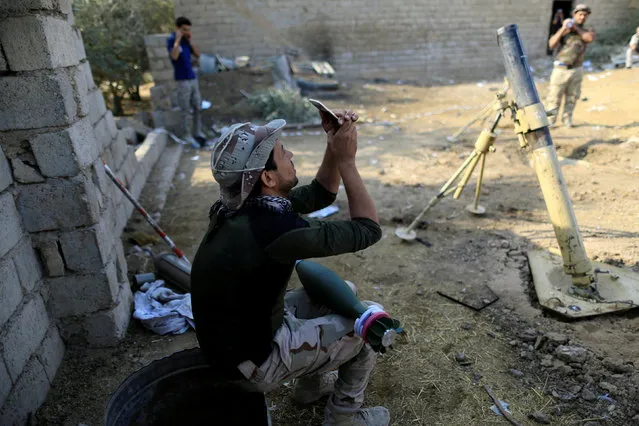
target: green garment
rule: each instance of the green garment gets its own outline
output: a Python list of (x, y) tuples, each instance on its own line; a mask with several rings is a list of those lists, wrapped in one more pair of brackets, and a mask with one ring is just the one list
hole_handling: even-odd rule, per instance
[(300, 216), (330, 205), (336, 197), (315, 180), (311, 184), (294, 189), (289, 196), (293, 209), (293, 213), (283, 213), (254, 209), (241, 209), (231, 218), (212, 217), (210, 226), (201, 243), (193, 263), (191, 277), (192, 303), (197, 335), (201, 348), (211, 361), (232, 368), (249, 359), (259, 366), (271, 352), (272, 338), (284, 319), (284, 295), (296, 260), (334, 255), (362, 250), (381, 239), (381, 230), (378, 224), (366, 218), (330, 221), (305, 219)]

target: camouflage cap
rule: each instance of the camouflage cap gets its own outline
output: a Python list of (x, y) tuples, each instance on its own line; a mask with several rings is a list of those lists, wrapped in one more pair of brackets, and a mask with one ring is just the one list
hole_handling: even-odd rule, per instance
[(573, 13), (573, 14), (578, 12), (583, 11), (589, 14), (593, 13), (592, 12), (590, 7), (585, 4), (579, 4), (574, 8)]
[(211, 159), (211, 167), (214, 178), (220, 186), (220, 197), (224, 206), (232, 210), (239, 209), (254, 187), (261, 173), (276, 142), (280, 137), (282, 129), (286, 124), (286, 120), (278, 119), (270, 122), (263, 126), (256, 126), (250, 123), (241, 123), (231, 126), (218, 140), (212, 150)]

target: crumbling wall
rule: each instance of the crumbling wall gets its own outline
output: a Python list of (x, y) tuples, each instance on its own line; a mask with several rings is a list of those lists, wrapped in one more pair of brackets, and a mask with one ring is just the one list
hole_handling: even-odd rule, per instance
[(165, 135), (153, 134), (137, 151), (126, 142), (130, 131), (118, 129), (100, 91), (94, 83), (80, 34), (74, 27), (70, 0), (3, 0), (0, 4), (0, 425), (22, 424), (44, 400), (64, 354), (65, 344), (113, 345), (124, 335), (129, 322), (132, 300), (124, 252), (119, 236), (134, 208), (106, 177), (101, 159), (105, 160), (136, 196), (140, 193), (153, 165), (166, 143)]
[[(283, 51), (285, 45), (301, 47), (316, 58), (329, 60), (341, 77), (386, 77), (390, 79), (412, 79), (432, 83), (447, 83), (451, 80), (457, 81), (482, 78), (500, 78), (503, 74), (503, 65), (496, 39), (496, 30), (503, 25), (517, 23), (529, 57), (545, 56), (552, 5), (551, 0), (481, 0), (470, 2), (466, 0), (426, 1), (419, 2), (396, 0), (383, 1), (351, 0), (327, 7), (327, 3), (298, 0), (272, 0), (267, 3), (257, 0), (224, 1), (212, 3), (199, 0), (175, 0), (175, 15), (188, 17), (193, 23), (193, 38), (203, 52), (213, 52), (226, 56), (250, 55), (255, 56), (269, 56)], [(592, 22), (600, 28), (612, 26), (624, 19), (628, 9), (628, 0), (594, 0)]]

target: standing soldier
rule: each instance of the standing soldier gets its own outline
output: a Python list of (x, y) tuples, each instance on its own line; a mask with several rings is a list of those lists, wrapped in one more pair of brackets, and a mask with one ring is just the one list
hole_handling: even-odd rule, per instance
[[(177, 99), (181, 114), (181, 136), (195, 148), (199, 148), (206, 141), (206, 137), (202, 131), (201, 108), (201, 97), (197, 77), (191, 65), (191, 54), (199, 59), (200, 53), (199, 48), (193, 45), (190, 20), (184, 17), (178, 17), (175, 22), (176, 30), (167, 40), (167, 47), (174, 70), (174, 76), (177, 87)], [(193, 113), (193, 127), (189, 132), (188, 120), (192, 109)]]
[(563, 124), (567, 127), (572, 127), (572, 117), (575, 105), (580, 96), (583, 73), (582, 65), (584, 61), (587, 45), (593, 42), (595, 38), (594, 30), (585, 28), (584, 25), (591, 12), (590, 8), (584, 4), (578, 4), (574, 10), (572, 19), (566, 19), (561, 28), (549, 39), (549, 46), (552, 50), (559, 46), (550, 81), (550, 85), (546, 103), (546, 109), (552, 115), (551, 122), (554, 126), (556, 122), (562, 98), (565, 94), (563, 114)]

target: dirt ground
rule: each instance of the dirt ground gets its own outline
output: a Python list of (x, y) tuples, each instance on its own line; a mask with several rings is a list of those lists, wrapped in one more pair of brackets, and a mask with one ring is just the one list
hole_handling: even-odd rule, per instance
[[(522, 425), (539, 424), (528, 416), (533, 413), (555, 425), (639, 425), (639, 318), (636, 311), (570, 322), (541, 310), (537, 304), (525, 253), (533, 247), (554, 248), (556, 243), (534, 171), (520, 152), (509, 118), (502, 121), (495, 153), (489, 154), (481, 200), (488, 213), (482, 217), (471, 216), (463, 209), (473, 198), (475, 176), (459, 200), (445, 199), (428, 214), (418, 234), (431, 245), (405, 243), (394, 236), (396, 226), (409, 223), (469, 154), (480, 126), (472, 127), (461, 141), (452, 144), (446, 139), (491, 100), (500, 82), (428, 87), (393, 84), (353, 84), (342, 99), (326, 101), (333, 108), (352, 107), (360, 114), (358, 166), (376, 203), (384, 233), (381, 242), (362, 252), (320, 260), (343, 277), (357, 283), (362, 299), (376, 300), (403, 323), (406, 333), (392, 351), (380, 356), (366, 396), (366, 405), (385, 405), (391, 412), (393, 425), (472, 425), (509, 424), (493, 412), (484, 385), (489, 385), (498, 399), (508, 402), (514, 418)], [(616, 70), (590, 74), (584, 81), (582, 97), (575, 112), (575, 128), (553, 128), (552, 133), (559, 155), (566, 158), (562, 167), (590, 258), (639, 270), (639, 143), (628, 140), (639, 135), (639, 104), (636, 100), (639, 71)], [(154, 359), (197, 345), (194, 333), (165, 337), (153, 335), (133, 321), (126, 339), (118, 348), (85, 351), (69, 349), (48, 399), (35, 418), (36, 424), (100, 425), (108, 397), (126, 376)], [(210, 173), (208, 151), (185, 151), (160, 223), (191, 259), (207, 226), (207, 210), (218, 194)], [(288, 131), (281, 141), (295, 153), (294, 161), (302, 184), (311, 180), (320, 162), (326, 144), (318, 129)], [(291, 383), (286, 384), (278, 391), (267, 396), (274, 425), (320, 425), (325, 401), (306, 407), (294, 406), (290, 399)], [(439, 295), (436, 291), (470, 285), (486, 284), (500, 299), (479, 313)], [(554, 352), (559, 345), (587, 348), (584, 358)], [(341, 190), (337, 203), (342, 210), (330, 219), (348, 218), (346, 196)], [(545, 96), (545, 83), (537, 87)]]

